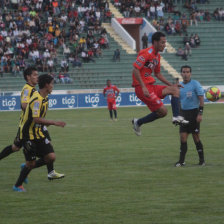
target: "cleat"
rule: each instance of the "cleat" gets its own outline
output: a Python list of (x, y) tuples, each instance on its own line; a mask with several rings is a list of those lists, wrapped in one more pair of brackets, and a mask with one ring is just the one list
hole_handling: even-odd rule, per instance
[(203, 166), (205, 166), (205, 161), (199, 161), (198, 165)]
[(133, 129), (136, 135), (139, 136), (141, 135), (141, 132), (140, 127), (137, 122), (138, 120), (139, 119), (135, 118), (132, 120), (133, 128)]
[[(25, 163), (22, 163), (21, 166), (21, 170), (25, 167)], [(27, 177), (24, 181), (25, 184), (28, 184), (28, 179)]]
[(184, 117), (180, 116), (176, 116), (178, 117), (173, 117), (172, 119), (172, 123), (175, 125), (185, 125), (189, 124), (189, 121), (185, 120)]
[(61, 179), (65, 177), (65, 175), (63, 174), (58, 173), (54, 170), (52, 171), (48, 174), (48, 179), (50, 180)]
[(183, 162), (183, 163), (178, 161), (175, 165), (175, 167), (181, 167), (185, 166), (185, 162)]
[(17, 187), (15, 186), (13, 186), (13, 191), (22, 192), (26, 192), (26, 191), (22, 185)]
[(113, 120), (116, 122), (119, 120), (116, 118)]

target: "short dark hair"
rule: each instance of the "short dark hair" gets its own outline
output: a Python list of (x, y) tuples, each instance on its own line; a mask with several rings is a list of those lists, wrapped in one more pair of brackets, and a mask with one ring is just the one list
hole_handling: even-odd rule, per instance
[(47, 74), (42, 74), (44, 75), (40, 75), (38, 81), (39, 89), (43, 89), (44, 88), (46, 84), (50, 84), (52, 82), (53, 78), (52, 76)]
[(189, 68), (191, 73), (192, 71), (192, 70), (191, 66), (187, 65), (183, 65), (181, 68), (181, 73), (184, 68)]
[(165, 37), (165, 34), (161, 32), (156, 32), (152, 35), (152, 39), (151, 40), (153, 45), (154, 41), (159, 41), (161, 37)]
[(37, 71), (36, 67), (32, 66), (31, 66), (27, 68), (26, 68), (23, 73), (24, 77), (24, 78), (27, 82), (27, 76), (32, 76), (30, 75), (34, 72), (32, 71)]

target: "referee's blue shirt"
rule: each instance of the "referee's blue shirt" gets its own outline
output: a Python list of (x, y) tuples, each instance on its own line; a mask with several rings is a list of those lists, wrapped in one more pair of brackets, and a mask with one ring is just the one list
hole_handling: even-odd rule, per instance
[(202, 96), (204, 95), (204, 91), (201, 85), (198, 81), (194, 80), (191, 79), (188, 83), (184, 84), (183, 82), (179, 83), (185, 88), (180, 88), (180, 95), (181, 109), (184, 110), (189, 110), (194, 109), (199, 107), (199, 101), (198, 96)]

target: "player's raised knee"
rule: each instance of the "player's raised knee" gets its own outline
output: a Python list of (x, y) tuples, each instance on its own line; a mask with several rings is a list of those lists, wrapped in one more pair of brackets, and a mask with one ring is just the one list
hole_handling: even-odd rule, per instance
[(46, 163), (51, 163), (55, 161), (56, 160), (56, 156), (55, 153), (49, 153), (45, 158)]
[(158, 111), (157, 109), (157, 115), (161, 118), (166, 116), (168, 112), (166, 107), (162, 106), (161, 109), (160, 107)]

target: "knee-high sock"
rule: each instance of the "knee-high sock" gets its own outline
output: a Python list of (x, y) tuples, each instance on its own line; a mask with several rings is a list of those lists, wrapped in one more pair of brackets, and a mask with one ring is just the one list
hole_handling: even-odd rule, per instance
[(29, 168), (25, 166), (21, 171), (18, 179), (17, 180), (16, 184), (15, 185), (16, 187), (21, 186), (28, 175), (30, 173), (31, 169), (29, 169)]
[(175, 117), (179, 116), (180, 105), (179, 101), (179, 97), (176, 97), (172, 96), (171, 101), (171, 105), (172, 109), (173, 117)]
[(1, 151), (0, 156), (0, 160), (6, 157), (12, 153), (13, 153), (12, 146), (13, 145), (10, 145), (6, 147)]
[(110, 118), (113, 119), (113, 115), (112, 110), (109, 110)]
[(179, 162), (183, 163), (185, 161), (185, 157), (187, 150), (187, 142), (181, 142), (180, 151), (180, 155)]
[(142, 124), (143, 124), (151, 122), (159, 118), (156, 112), (153, 112), (144, 117), (139, 119), (138, 120), (137, 122), (140, 127)]
[(203, 146), (200, 140), (199, 142), (197, 142), (195, 143), (199, 158), (200, 161), (204, 161), (204, 151)]
[(114, 111), (114, 117), (117, 118), (117, 111), (116, 110), (112, 110)]

